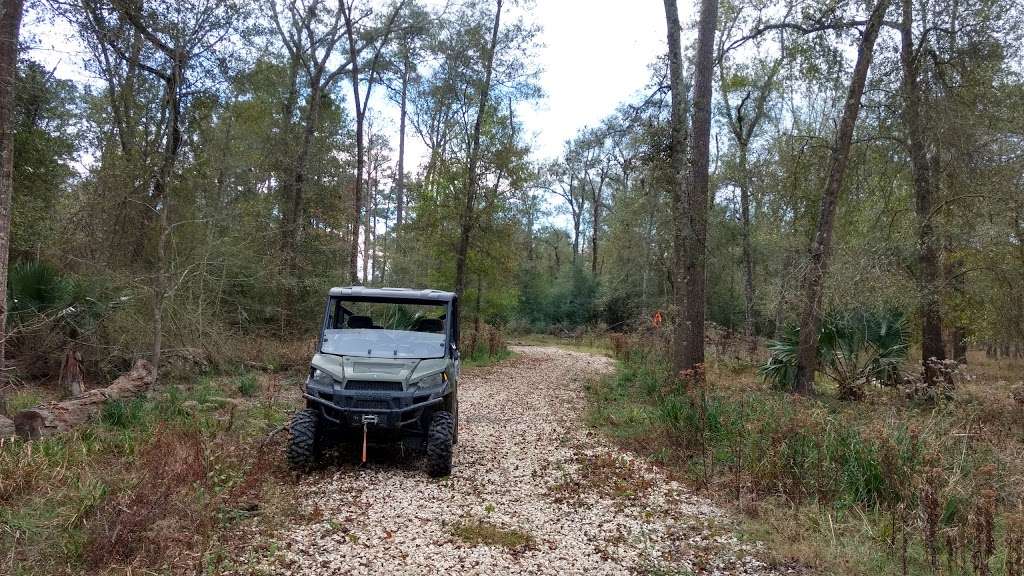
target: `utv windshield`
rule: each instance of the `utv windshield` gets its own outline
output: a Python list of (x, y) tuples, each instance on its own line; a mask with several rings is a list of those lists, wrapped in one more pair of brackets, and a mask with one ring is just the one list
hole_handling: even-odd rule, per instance
[(436, 358), (444, 356), (447, 337), (447, 306), (443, 303), (394, 302), (366, 301), (332, 299), (328, 309), (328, 316), (324, 329), (320, 352), (328, 354), (377, 358)]

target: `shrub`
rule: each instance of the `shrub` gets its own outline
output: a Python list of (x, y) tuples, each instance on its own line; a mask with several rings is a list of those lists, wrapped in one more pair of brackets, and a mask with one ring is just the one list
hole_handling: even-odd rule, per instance
[(237, 381), (237, 388), (240, 394), (246, 397), (254, 397), (259, 390), (259, 382), (255, 373), (251, 372), (248, 372), (239, 377)]
[(487, 364), (499, 361), (509, 357), (511, 353), (508, 349), (503, 334), (498, 328), (484, 323), (479, 323), (479, 331), (471, 330), (463, 331), (461, 335), (461, 356), (463, 361), (473, 364)]
[(15, 319), (32, 314), (40, 314), (66, 307), (71, 303), (75, 289), (73, 282), (62, 274), (54, 267), (42, 262), (15, 262), (10, 269), (8, 279), (8, 286), (10, 302), (9, 307), (11, 316)]
[[(908, 352), (907, 319), (899, 312), (883, 313), (856, 312), (830, 315), (823, 320), (818, 343), (818, 358), (823, 371), (838, 384), (841, 399), (861, 399), (864, 385), (870, 381), (892, 386), (899, 382), (899, 370)], [(758, 373), (776, 389), (789, 390), (795, 385), (799, 339), (799, 327), (786, 328), (782, 338), (769, 344), (771, 357)]]
[(614, 332), (609, 333), (609, 340), (612, 350), (614, 358), (620, 360), (628, 359), (631, 347), (631, 344), (628, 337), (625, 334)]

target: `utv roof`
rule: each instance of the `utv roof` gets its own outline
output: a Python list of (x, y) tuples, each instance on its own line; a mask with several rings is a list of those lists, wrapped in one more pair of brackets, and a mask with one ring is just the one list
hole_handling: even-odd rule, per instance
[(335, 297), (366, 299), (404, 300), (450, 302), (456, 298), (456, 293), (429, 289), (385, 288), (370, 288), (359, 286), (351, 287), (335, 287), (330, 290), (330, 296)]

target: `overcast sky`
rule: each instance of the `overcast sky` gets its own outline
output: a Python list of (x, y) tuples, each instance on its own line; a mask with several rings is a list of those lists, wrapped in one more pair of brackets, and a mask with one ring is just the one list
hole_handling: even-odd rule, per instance
[[(529, 18), (542, 26), (541, 43), (537, 59), (542, 71), (540, 83), (545, 95), (543, 99), (520, 107), (519, 112), (537, 159), (557, 157), (565, 142), (581, 128), (595, 125), (618, 105), (643, 91), (649, 77), (648, 65), (665, 51), (665, 27), (663, 2), (656, 0), (537, 0)], [(82, 68), (84, 55), (69, 27), (61, 21), (41, 23), (29, 18), (25, 31), (34, 37), (39, 48), (32, 51), (32, 56), (54, 70), (57, 76), (81, 81), (89, 78)], [(421, 143), (409, 142), (411, 156), (423, 156), (425, 151)], [(396, 115), (393, 110), (378, 110), (389, 125)], [(688, 19), (689, 3), (681, 3), (683, 21)], [(378, 106), (387, 106), (382, 98)]]
[(666, 51), (664, 7), (660, 0), (537, 0), (533, 16), (543, 28), (539, 62), (544, 69), (540, 82), (547, 97), (522, 112), (527, 130), (535, 135), (535, 149), (539, 157), (552, 157), (560, 152), (565, 141), (573, 136), (578, 129), (594, 125), (613, 112), (616, 106), (643, 90), (649, 79), (648, 65)]

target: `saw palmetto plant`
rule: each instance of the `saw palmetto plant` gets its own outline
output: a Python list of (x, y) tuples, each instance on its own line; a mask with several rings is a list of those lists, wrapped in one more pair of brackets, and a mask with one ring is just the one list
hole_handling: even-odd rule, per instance
[[(854, 399), (861, 397), (864, 385), (871, 382), (894, 386), (899, 380), (899, 368), (906, 357), (908, 346), (906, 317), (899, 312), (856, 312), (830, 314), (823, 320), (818, 349), (820, 367), (827, 376), (835, 381), (843, 398)], [(796, 379), (797, 351), (799, 340), (799, 327), (791, 326), (785, 332), (782, 338), (769, 344), (772, 356), (759, 370), (760, 375), (778, 389), (791, 389)]]

